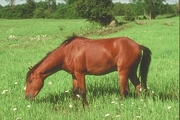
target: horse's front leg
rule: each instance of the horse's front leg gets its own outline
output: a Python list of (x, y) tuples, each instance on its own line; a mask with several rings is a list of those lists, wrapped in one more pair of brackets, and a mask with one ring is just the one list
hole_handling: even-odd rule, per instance
[(77, 84), (80, 89), (80, 93), (82, 97), (83, 108), (85, 105), (89, 105), (88, 104), (86, 97), (86, 91), (85, 78), (85, 74), (77, 72), (76, 71), (75, 75), (77, 82)]

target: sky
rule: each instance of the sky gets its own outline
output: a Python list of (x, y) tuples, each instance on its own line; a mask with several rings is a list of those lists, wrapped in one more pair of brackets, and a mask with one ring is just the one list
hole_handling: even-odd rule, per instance
[[(178, 3), (178, 0), (166, 0), (166, 2), (170, 4), (174, 4)], [(15, 0), (15, 4), (21, 4), (26, 3), (26, 0)], [(0, 5), (4, 6), (8, 5), (8, 1), (7, 3), (6, 0), (0, 0)], [(131, 0), (113, 0), (113, 2), (119, 2), (123, 3), (127, 3)], [(65, 0), (56, 0), (56, 2), (62, 2)], [(37, 2), (42, 1), (46, 1), (44, 0), (34, 0)]]

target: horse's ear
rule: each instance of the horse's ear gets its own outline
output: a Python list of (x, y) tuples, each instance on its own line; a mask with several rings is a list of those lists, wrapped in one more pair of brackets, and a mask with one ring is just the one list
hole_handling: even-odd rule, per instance
[(29, 69), (30, 71), (32, 68), (32, 66), (28, 67)]

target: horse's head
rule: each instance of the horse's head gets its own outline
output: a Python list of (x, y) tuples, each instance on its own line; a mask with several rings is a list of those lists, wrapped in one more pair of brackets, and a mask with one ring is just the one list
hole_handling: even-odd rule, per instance
[(35, 97), (39, 92), (43, 86), (43, 79), (41, 75), (42, 74), (37, 74), (37, 73), (30, 70), (27, 74), (26, 79), (26, 83), (25, 98), (28, 100), (33, 100)]

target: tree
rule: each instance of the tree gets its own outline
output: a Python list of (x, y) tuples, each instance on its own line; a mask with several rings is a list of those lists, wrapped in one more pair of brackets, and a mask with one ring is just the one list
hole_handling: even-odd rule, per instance
[(144, 0), (131, 0), (131, 9), (134, 14), (138, 20), (139, 16), (139, 15), (143, 15), (144, 9), (144, 5), (142, 1)]
[(73, 4), (69, 4), (65, 3), (67, 4), (61, 3), (60, 3), (55, 7), (57, 7), (55, 13), (53, 13), (53, 18), (62, 19), (63, 18), (64, 19), (65, 18), (70, 19), (74, 18), (78, 18), (77, 13), (75, 12)]
[(46, 2), (40, 1), (41, 2), (36, 2), (35, 5), (36, 8), (33, 12), (33, 17), (36, 18), (45, 18), (45, 16), (44, 11), (48, 9), (48, 7)]
[(32, 18), (33, 16), (33, 12), (35, 9), (36, 8), (34, 0), (26, 0), (26, 3), (24, 7), (24, 11), (23, 18)]
[(65, 4), (72, 4), (77, 0), (63, 0), (67, 3)]
[(12, 7), (16, 6), (15, 5), (15, 0), (5, 0), (5, 1), (10, 3), (8, 4)]
[(179, 0), (177, 4), (177, 9), (179, 15), (180, 13), (180, 0)]
[[(155, 19), (158, 14), (160, 14), (160, 10), (163, 5), (163, 2), (165, 2), (165, 0), (131, 0), (131, 2), (137, 6), (141, 6), (142, 9), (143, 7), (144, 11), (144, 16), (146, 13), (149, 14), (149, 18), (151, 19)], [(139, 8), (139, 7), (136, 7), (137, 12)]]
[(87, 19), (87, 20), (95, 22), (99, 22), (102, 25), (107, 25), (111, 22), (114, 17), (112, 13), (113, 5), (112, 0), (77, 0), (74, 4), (75, 10), (78, 14), (80, 16)]
[(125, 13), (124, 4), (123, 4), (119, 2), (118, 3), (114, 3), (114, 5), (113, 9), (114, 15), (118, 16), (125, 15)]
[(56, 0), (46, 0), (48, 6), (48, 10), (49, 14), (53, 14), (51, 13), (54, 12), (56, 9)]
[(164, 4), (162, 3), (166, 0), (144, 0), (145, 7), (145, 11), (148, 13), (149, 13), (150, 20), (151, 19), (156, 19), (154, 18), (158, 15), (162, 5)]
[(135, 17), (133, 13), (131, 12), (133, 11), (126, 11), (126, 13), (124, 17), (125, 20), (128, 21), (134, 21), (135, 19)]

